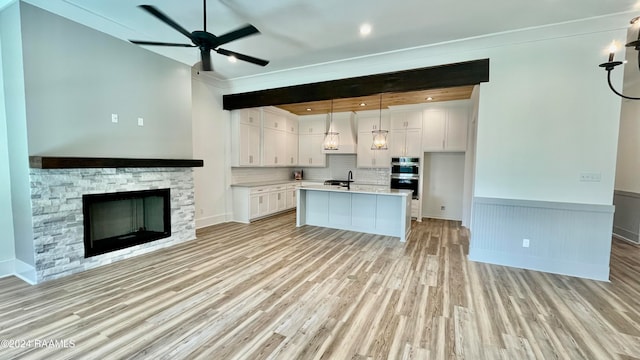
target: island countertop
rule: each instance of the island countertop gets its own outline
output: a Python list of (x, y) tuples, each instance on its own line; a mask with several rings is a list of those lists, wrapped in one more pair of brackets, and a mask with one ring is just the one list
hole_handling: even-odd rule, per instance
[(348, 193), (370, 194), (377, 195), (383, 195), (400, 196), (409, 197), (413, 194), (411, 190), (399, 189), (393, 189), (385, 187), (383, 188), (378, 186), (372, 185), (351, 185), (350, 190), (345, 187), (326, 185), (304, 185), (300, 187), (305, 190), (326, 191)]

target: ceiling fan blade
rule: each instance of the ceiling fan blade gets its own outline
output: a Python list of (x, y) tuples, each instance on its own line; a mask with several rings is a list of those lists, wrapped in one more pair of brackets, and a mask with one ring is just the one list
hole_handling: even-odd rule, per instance
[(202, 70), (205, 71), (212, 71), (213, 69), (211, 62), (210, 49), (202, 48), (201, 49), (201, 56)]
[(266, 66), (269, 62), (269, 61), (257, 58), (239, 53), (224, 49), (215, 49), (216, 52), (220, 54), (228, 56), (232, 56), (240, 60), (241, 60), (255, 64), (261, 66)]
[(227, 33), (223, 35), (217, 37), (217, 46), (219, 46), (238, 39), (257, 33), (260, 31), (252, 25), (246, 25), (246, 26)]
[(131, 43), (141, 45), (146, 45), (163, 46), (184, 47), (196, 47), (196, 45), (190, 44), (169, 43), (163, 42), (142, 41), (134, 40), (129, 40)]
[(157, 18), (173, 28), (181, 33), (190, 39), (192, 39), (191, 33), (185, 29), (166, 15), (156, 8), (150, 5), (140, 5), (139, 7), (145, 10)]

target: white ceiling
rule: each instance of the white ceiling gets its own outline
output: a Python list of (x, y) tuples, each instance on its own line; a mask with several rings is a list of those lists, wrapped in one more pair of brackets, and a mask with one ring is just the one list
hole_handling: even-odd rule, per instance
[[(230, 79), (397, 50), (508, 31), (636, 10), (640, 8), (635, 0), (434, 0), (262, 0), (207, 0), (207, 31), (220, 35), (249, 23), (257, 27), (261, 33), (226, 44), (223, 48), (272, 61), (265, 68), (239, 61), (233, 65), (220, 55), (211, 53), (216, 78)], [(189, 31), (202, 30), (202, 0), (25, 0), (32, 4), (123, 39), (189, 43), (184, 36), (136, 6), (145, 3), (155, 6)], [(151, 50), (190, 65), (199, 62), (199, 51), (192, 48), (146, 47)], [(360, 25), (366, 22), (372, 25), (373, 31), (367, 38), (361, 37), (358, 30)]]

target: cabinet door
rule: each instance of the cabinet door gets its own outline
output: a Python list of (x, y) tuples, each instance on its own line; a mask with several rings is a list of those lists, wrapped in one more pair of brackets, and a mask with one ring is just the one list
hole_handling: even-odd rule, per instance
[(296, 134), (297, 135), (299, 131), (299, 126), (297, 117), (293, 116), (290, 116), (286, 118), (286, 127), (285, 131), (288, 133)]
[(280, 114), (274, 113), (268, 110), (263, 110), (263, 127), (271, 129), (284, 131), (286, 128), (286, 117)]
[(263, 166), (278, 166), (287, 165), (286, 154), (286, 135), (284, 131), (265, 128), (263, 130)]
[(418, 129), (422, 128), (422, 111), (418, 110), (412, 111), (400, 111), (391, 113), (391, 129)]
[(390, 156), (406, 156), (406, 131), (402, 130), (393, 130), (389, 132), (388, 139), (388, 145)]
[(248, 109), (243, 109), (239, 110), (240, 114), (240, 123), (257, 126), (260, 126), (261, 112), (260, 108), (250, 108)]
[(239, 151), (239, 165), (244, 166), (260, 166), (260, 127), (241, 123), (239, 126), (239, 140), (240, 144), (238, 145)]
[(422, 143), (423, 151), (427, 152), (434, 151), (442, 151), (444, 147), (444, 138), (446, 119), (446, 111), (439, 109), (430, 109), (424, 111), (424, 116), (422, 136)]
[(260, 194), (259, 197), (259, 216), (267, 215), (269, 212), (269, 198), (268, 194), (264, 193), (266, 194)]
[(323, 134), (326, 132), (328, 123), (327, 119), (327, 115), (323, 114), (318, 115), (314, 115), (300, 116), (298, 119), (298, 132), (300, 135)]
[(300, 166), (315, 167), (324, 167), (326, 163), (326, 155), (322, 153), (323, 147), (324, 135), (322, 134), (305, 135), (301, 134), (299, 137), (299, 154), (298, 163)]
[(374, 162), (375, 168), (390, 168), (391, 155), (389, 150), (371, 150), (374, 154)]
[(255, 218), (260, 216), (260, 196), (261, 195), (257, 194), (255, 195), (251, 195), (250, 198), (250, 213), (249, 215), (250, 219)]
[(414, 156), (419, 157), (423, 151), (422, 150), (421, 142), (422, 138), (420, 129), (407, 129), (405, 136), (405, 156)]
[(296, 207), (296, 190), (295, 186), (294, 188), (289, 187), (286, 191), (286, 209), (291, 209)]
[(357, 153), (356, 159), (357, 161), (357, 168), (370, 168), (375, 167), (375, 157), (374, 150), (371, 150), (372, 136), (370, 131), (368, 132), (358, 132)]
[(297, 133), (293, 133), (287, 132), (286, 135), (286, 152), (285, 157), (286, 165), (290, 166), (294, 166), (298, 164), (298, 153), (299, 151), (298, 146), (299, 142), (299, 138)]
[(447, 118), (446, 131), (444, 146), (445, 150), (450, 151), (466, 151), (467, 138), (468, 116), (467, 108), (458, 107), (449, 109)]

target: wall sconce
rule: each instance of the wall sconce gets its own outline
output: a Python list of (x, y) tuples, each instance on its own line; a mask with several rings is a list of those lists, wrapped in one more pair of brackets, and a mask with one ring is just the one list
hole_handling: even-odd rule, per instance
[[(614, 88), (611, 82), (611, 71), (617, 67), (626, 62), (620, 61), (614, 61), (614, 54), (617, 49), (615, 43), (612, 43), (609, 49), (609, 56), (608, 61), (599, 65), (607, 71), (607, 78), (608, 84), (611, 90), (617, 95), (623, 98), (633, 100), (640, 100), (640, 97), (634, 97), (625, 95), (618, 91)], [(639, 70), (640, 68), (640, 32), (639, 30), (637, 40), (627, 43), (624, 47), (633, 47), (638, 52)], [(633, 25), (637, 23), (640, 19), (640, 17), (636, 17), (630, 20), (630, 24)]]

